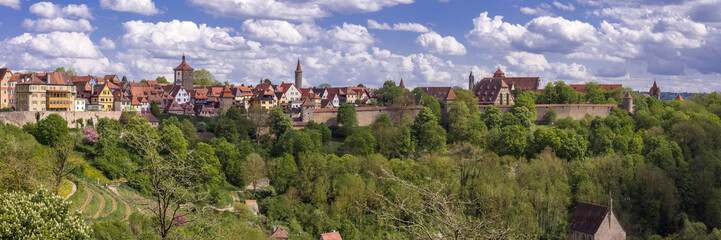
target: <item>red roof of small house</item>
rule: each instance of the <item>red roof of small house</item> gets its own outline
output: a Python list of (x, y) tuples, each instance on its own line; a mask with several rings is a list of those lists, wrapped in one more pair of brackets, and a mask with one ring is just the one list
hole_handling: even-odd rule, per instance
[(273, 89), (272, 85), (270, 84), (259, 84), (255, 86), (254, 90), (262, 90)]
[(274, 226), (270, 232), (270, 236), (275, 238), (278, 239), (287, 239), (289, 238), (286, 232), (280, 227), (276, 225), (277, 226)]
[(608, 207), (584, 202), (578, 202), (577, 206), (569, 219), (569, 226), (572, 230), (589, 234), (595, 234), (602, 222), (608, 212)]
[(321, 234), (320, 240), (342, 240), (341, 236), (340, 236), (339, 232), (333, 231), (335, 232), (325, 233)]
[(221, 96), (221, 98), (234, 98), (234, 97), (229, 87), (227, 85), (223, 90)]
[(684, 101), (683, 97), (679, 94), (677, 94), (678, 95), (674, 98), (675, 99), (673, 100)]
[(183, 111), (183, 107), (182, 109), (177, 102), (178, 101), (173, 100), (168, 106), (167, 111)]
[(293, 87), (293, 84), (291, 83), (283, 83), (278, 87), (281, 88), (277, 91), (280, 91), (285, 94), (292, 85)]
[(445, 101), (451, 101), (455, 100), (456, 95), (452, 87), (421, 87), (421, 88), (426, 94), (435, 98), (438, 100)]
[(38, 77), (46, 83), (49, 84), (67, 85), (72, 84), (72, 80), (70, 76), (67, 73), (63, 72), (49, 72), (42, 74), (38, 74)]

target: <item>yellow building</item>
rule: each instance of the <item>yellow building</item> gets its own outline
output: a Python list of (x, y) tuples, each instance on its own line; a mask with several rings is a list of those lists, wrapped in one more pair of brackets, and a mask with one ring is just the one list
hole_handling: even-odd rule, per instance
[(0, 108), (13, 107), (15, 98), (14, 93), (15, 89), (14, 82), (11, 81), (12, 73), (9, 69), (5, 68), (0, 68)]
[(257, 106), (263, 109), (271, 109), (278, 104), (278, 100), (274, 92), (269, 90), (257, 90), (256, 94), (255, 95), (251, 100), (251, 106)]
[(99, 105), (100, 111), (113, 111), (113, 98), (114, 98), (110, 89), (106, 84), (98, 84), (93, 87), (90, 99), (90, 105)]
[(73, 85), (51, 84), (40, 82), (29, 82), (27, 83), (20, 83), (16, 85), (17, 105), (17, 110), (22, 111), (72, 111), (74, 108), (74, 99), (75, 88)]

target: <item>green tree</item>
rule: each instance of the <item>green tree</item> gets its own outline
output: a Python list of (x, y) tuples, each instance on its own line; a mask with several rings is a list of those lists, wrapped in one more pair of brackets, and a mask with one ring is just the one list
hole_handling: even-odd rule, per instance
[(123, 82), (127, 82), (127, 77), (125, 76), (123, 76), (122, 79)]
[(2, 224), (0, 224), (0, 238), (5, 239), (90, 239), (91, 230), (84, 221), (80, 213), (71, 211), (70, 202), (66, 201), (62, 198), (41, 189), (36, 192), (31, 194), (19, 192), (4, 193), (0, 194), (0, 216), (2, 216)]
[(315, 121), (311, 120), (306, 124), (307, 125), (303, 128), (308, 129), (315, 130), (321, 133), (323, 143), (327, 143), (331, 138), (331, 132), (329, 128), (323, 123), (315, 123)]
[(187, 119), (183, 119), (183, 120), (180, 124), (180, 128), (182, 131), (185, 139), (191, 146), (195, 144), (195, 143), (198, 139), (197, 133), (197, 130), (192, 122)]
[(369, 155), (374, 153), (376, 148), (376, 140), (369, 130), (366, 128), (356, 128), (351, 135), (346, 138), (343, 145), (344, 151), (346, 153), (357, 155)]
[(270, 180), (271, 185), (275, 187), (278, 190), (284, 192), (292, 183), (293, 185), (293, 180), (297, 173), (298, 169), (295, 161), (293, 156), (289, 154), (285, 154), (283, 157), (275, 158), (268, 162), (268, 176)]
[(153, 100), (150, 104), (151, 113), (154, 117), (159, 118), (160, 118), (162, 113), (157, 103)]
[(418, 134), (417, 147), (419, 151), (425, 151), (433, 153), (437, 153), (445, 151), (446, 139), (446, 133), (444, 129), (435, 121), (431, 121), (426, 123), (421, 126)]
[(451, 143), (463, 141), (470, 142), (476, 144), (480, 144), (482, 140), (481, 130), (485, 129), (485, 124), (481, 121), (479, 116), (470, 111), (464, 102), (453, 102), (448, 117), (448, 141)]
[(257, 185), (261, 178), (265, 177), (267, 174), (266, 162), (261, 156), (255, 153), (251, 153), (253, 154), (248, 155), (246, 159), (244, 170), (246, 175), (250, 181), (253, 188), (253, 194), (255, 194), (257, 190)]
[(75, 69), (74, 68), (70, 68), (66, 70), (65, 67), (59, 67), (55, 69), (55, 72), (63, 72), (69, 74), (67, 75), (73, 77), (77, 76), (77, 73)]
[(29, 133), (33, 135), (40, 144), (48, 145), (53, 146), (58, 143), (64, 139), (69, 137), (69, 130), (67, 126), (67, 122), (61, 115), (54, 113), (49, 115), (45, 118), (39, 121), (36, 128), (32, 129)]
[(376, 98), (378, 99), (378, 103), (387, 106), (393, 105), (395, 99), (402, 96), (406, 90), (396, 85), (396, 83), (390, 80), (384, 82), (383, 87), (376, 91)]
[(489, 129), (494, 128), (500, 128), (502, 123), (502, 115), (500, 109), (496, 107), (490, 105), (488, 106), (487, 106), (485, 111), (481, 116), (481, 118)]
[(353, 129), (358, 126), (358, 121), (355, 106), (350, 104), (344, 103), (339, 107), (337, 115), (337, 121), (341, 126), (339, 130), (342, 136), (348, 136), (353, 133)]
[(292, 129), (291, 120), (283, 111), (281, 107), (276, 106), (272, 108), (269, 112), (269, 117), (268, 121), (269, 121), (270, 132), (276, 136), (276, 138), (280, 137), (284, 133)]
[(198, 70), (195, 70), (193, 73), (194, 85), (205, 86), (220, 86), (222, 85), (214, 76), (211, 72), (206, 69), (202, 69)]
[(156, 79), (157, 82), (161, 84), (170, 84), (170, 83), (166, 78), (165, 76), (158, 76)]
[(167, 151), (161, 153), (168, 154), (173, 154), (179, 157), (187, 155), (188, 144), (185, 139), (181, 130), (173, 124), (166, 126), (160, 131), (161, 140), (167, 147)]
[(496, 152), (500, 155), (509, 155), (519, 157), (523, 155), (525, 150), (527, 146), (527, 141), (526, 130), (522, 126), (514, 125), (510, 125), (502, 128), (501, 131), (501, 135), (498, 142), (495, 144), (496, 148)]

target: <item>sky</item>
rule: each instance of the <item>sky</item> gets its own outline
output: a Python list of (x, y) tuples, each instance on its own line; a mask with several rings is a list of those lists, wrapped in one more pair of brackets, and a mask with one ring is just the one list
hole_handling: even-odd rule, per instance
[(685, 92), (721, 91), (721, 0), (568, 0), (546, 1), (518, 0), (163, 0), (74, 0), (52, 1), (0, 0), (0, 66), (16, 71), (51, 71), (60, 66), (75, 69), (79, 75), (97, 75), (114, 74), (136, 81), (164, 76), (172, 80), (172, 69), (180, 64), (182, 54), (186, 55), (187, 63), (196, 69), (207, 68), (219, 81), (240, 84), (255, 84), (261, 79), (270, 78), (274, 83), (292, 82), (297, 59), (301, 59), (305, 87), (328, 83), (334, 86), (354, 86), (360, 83), (370, 87), (380, 87), (386, 79), (399, 82), (402, 77), (407, 87), (426, 86), (467, 86), (468, 73), (473, 72), (477, 79), (491, 76), (498, 67), (510, 77), (540, 76), (543, 84), (560, 80), (570, 83), (596, 82), (623, 85), (638, 91), (648, 91), (655, 79), (662, 91)]

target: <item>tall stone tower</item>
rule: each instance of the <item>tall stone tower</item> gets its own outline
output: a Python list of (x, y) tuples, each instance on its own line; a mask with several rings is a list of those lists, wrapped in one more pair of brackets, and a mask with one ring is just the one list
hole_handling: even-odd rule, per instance
[(298, 89), (302, 88), (302, 72), (300, 61), (298, 58), (297, 67), (295, 71), (295, 85)]
[(187, 90), (193, 90), (193, 71), (195, 70), (186, 63), (184, 54), (183, 53), (182, 60), (182, 61), (180, 65), (174, 69), (174, 83), (177, 85), (181, 85)]
[(622, 100), (622, 108), (629, 112), (629, 113), (633, 113), (634, 111), (634, 107), (633, 98), (629, 92)]
[(473, 89), (475, 82), (475, 78), (471, 70), (469, 77), (468, 88), (471, 91), (473, 91)]

